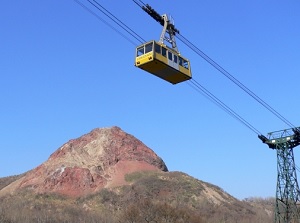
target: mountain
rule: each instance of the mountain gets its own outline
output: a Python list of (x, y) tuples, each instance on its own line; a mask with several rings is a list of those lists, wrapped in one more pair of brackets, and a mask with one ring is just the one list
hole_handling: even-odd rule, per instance
[(95, 129), (79, 138), (70, 140), (55, 151), (47, 161), (32, 170), (20, 175), (0, 179), (0, 222), (24, 223), (29, 222), (160, 222), (212, 222), (272, 222), (272, 208), (262, 203), (239, 201), (218, 187), (209, 183), (198, 180), (184, 173), (178, 172), (169, 172), (163, 160), (159, 157), (149, 148), (139, 140), (117, 127)]
[(126, 133), (116, 126), (111, 128), (98, 128), (76, 139), (71, 140), (62, 146), (53, 153), (46, 162), (42, 164), (8, 186), (0, 191), (0, 194), (10, 193), (23, 188), (27, 188), (39, 193), (52, 192), (72, 196), (80, 196), (96, 192), (103, 188), (118, 186), (125, 184), (124, 175), (133, 172), (143, 170), (156, 170), (167, 171), (167, 167), (161, 158), (160, 158), (149, 148), (140, 141), (131, 135)]

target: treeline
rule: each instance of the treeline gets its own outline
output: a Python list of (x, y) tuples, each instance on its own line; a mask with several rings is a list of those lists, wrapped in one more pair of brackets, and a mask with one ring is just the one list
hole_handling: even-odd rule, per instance
[[(232, 213), (228, 212), (226, 208), (221, 206), (212, 207), (204, 204), (202, 209), (197, 211), (191, 209), (185, 206), (177, 205), (172, 205), (165, 202), (158, 202), (154, 200), (146, 199), (140, 199), (139, 201), (129, 202), (125, 205), (117, 205), (105, 208), (95, 205), (91, 207), (86, 202), (76, 201), (64, 201), (49, 196), (48, 200), (33, 202), (29, 200), (17, 200), (9, 203), (5, 202), (0, 204), (0, 222), (3, 223), (168, 223), (218, 223), (223, 222), (254, 223), (269, 223), (273, 222), (273, 216), (268, 217), (261, 213), (250, 215), (246, 213), (238, 215), (232, 209)], [(104, 199), (99, 197), (100, 200)]]
[(175, 208), (167, 204), (155, 204), (149, 201), (144, 201), (135, 205), (131, 204), (123, 209), (113, 213), (108, 211), (104, 212), (99, 210), (99, 213), (86, 211), (73, 208), (74, 209), (67, 208), (61, 212), (50, 212), (47, 210), (31, 210), (23, 207), (21, 211), (10, 209), (0, 209), (0, 222), (3, 223), (145, 223), (161, 223), (165, 222), (176, 223), (204, 223), (200, 216), (198, 216), (187, 209), (181, 208)]
[(67, 207), (63, 210), (57, 210), (55, 211), (47, 209), (42, 209), (38, 210), (36, 209), (32, 210), (32, 209), (25, 207), (20, 208), (22, 209), (6, 209), (0, 208), (0, 222), (3, 223), (117, 223), (112, 216), (106, 216), (106, 214), (101, 215), (101, 213), (94, 213), (85, 211), (78, 208), (73, 208)]

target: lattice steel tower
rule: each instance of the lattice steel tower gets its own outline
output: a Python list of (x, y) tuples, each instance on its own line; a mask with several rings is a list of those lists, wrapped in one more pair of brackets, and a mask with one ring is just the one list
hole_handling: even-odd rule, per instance
[(298, 184), (297, 180), (295, 164), (294, 159), (293, 148), (300, 144), (300, 127), (268, 133), (266, 137), (262, 135), (258, 136), (261, 140), (271, 148), (277, 151), (277, 184), (276, 195), (275, 218), (275, 223), (299, 223), (300, 221), (299, 203), (300, 199), (300, 193)]

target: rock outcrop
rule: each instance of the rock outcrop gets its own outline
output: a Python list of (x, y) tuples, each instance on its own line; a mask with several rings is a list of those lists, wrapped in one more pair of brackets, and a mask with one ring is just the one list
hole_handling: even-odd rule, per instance
[(123, 131), (118, 127), (113, 127), (109, 128), (98, 128), (76, 139), (70, 140), (53, 153), (46, 162), (29, 172), (24, 176), (1, 190), (0, 194), (11, 193), (19, 189), (25, 188), (30, 189), (38, 193), (52, 192), (75, 197), (92, 193), (104, 188), (119, 186), (127, 183), (124, 178), (126, 174), (137, 171), (157, 170), (158, 171), (168, 171), (166, 166), (162, 159), (157, 156), (153, 151), (133, 136)]

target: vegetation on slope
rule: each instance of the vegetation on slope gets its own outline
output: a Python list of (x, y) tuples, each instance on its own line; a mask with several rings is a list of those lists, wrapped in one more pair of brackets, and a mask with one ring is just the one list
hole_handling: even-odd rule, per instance
[(0, 190), (7, 186), (8, 185), (24, 176), (26, 173), (18, 175), (17, 175), (1, 178), (0, 179)]
[(136, 172), (126, 176), (126, 181), (131, 184), (120, 187), (103, 189), (97, 193), (88, 195), (75, 199), (62, 196), (55, 194), (38, 194), (32, 193), (30, 189), (23, 190), (16, 194), (0, 197), (0, 223), (30, 223), (34, 222), (45, 223), (78, 223), (131, 223), (135, 222), (142, 223), (155, 223), (170, 222), (175, 223), (179, 222), (200, 223), (234, 222), (245, 223), (255, 222), (260, 223), (265, 223), (272, 222), (273, 218), (272, 212), (263, 208), (263, 198), (260, 202), (258, 208), (255, 206), (255, 202), (241, 201), (237, 200), (218, 187), (195, 179), (185, 174), (178, 172), (171, 172), (167, 173), (159, 171), (147, 172)]

